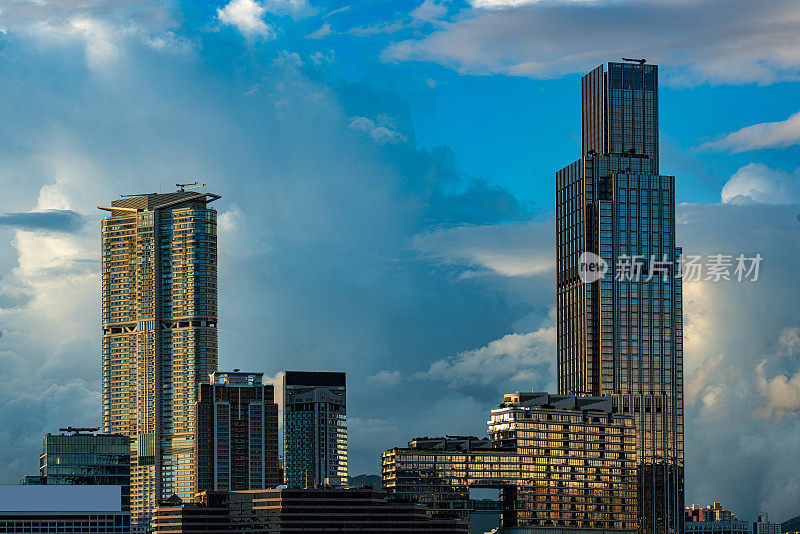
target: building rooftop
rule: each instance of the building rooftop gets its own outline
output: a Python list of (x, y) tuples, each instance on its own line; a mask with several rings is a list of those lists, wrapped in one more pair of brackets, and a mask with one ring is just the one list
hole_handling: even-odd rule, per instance
[(105, 485), (0, 485), (0, 512), (121, 512), (121, 487)]
[(229, 371), (217, 371), (210, 373), (210, 384), (233, 386), (247, 386), (262, 385), (263, 381), (263, 373), (251, 372), (243, 372), (239, 370)]
[(593, 396), (559, 395), (542, 392), (516, 392), (504, 395), (504, 402), (500, 404), (500, 408), (515, 407), (534, 407), (547, 409), (566, 410), (593, 411), (601, 411), (609, 414), (612, 413), (612, 406), (611, 397)]
[(112, 216), (117, 216), (139, 211), (147, 211), (175, 207), (189, 207), (194, 206), (203, 208), (209, 203), (222, 197), (216, 194), (194, 191), (179, 191), (170, 193), (152, 193), (133, 196), (113, 200), (110, 206), (98, 206), (99, 209), (110, 211)]
[(285, 371), (285, 384), (288, 386), (321, 386), (342, 387), (346, 387), (346, 373), (342, 372), (317, 372), (295, 371)]

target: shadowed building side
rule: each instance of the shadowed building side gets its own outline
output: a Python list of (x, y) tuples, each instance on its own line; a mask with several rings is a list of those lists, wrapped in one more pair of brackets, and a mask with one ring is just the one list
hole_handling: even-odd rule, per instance
[(195, 460), (197, 464), (197, 474), (195, 492), (199, 493), (206, 490), (223, 491), (273, 488), (280, 484), (278, 460), (278, 406), (274, 402), (274, 385), (262, 383), (263, 373), (234, 372), (212, 372), (209, 384), (201, 384), (196, 410)]

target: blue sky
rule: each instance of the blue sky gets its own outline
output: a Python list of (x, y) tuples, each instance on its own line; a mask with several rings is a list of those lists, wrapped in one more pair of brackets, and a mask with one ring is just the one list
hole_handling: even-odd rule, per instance
[(100, 419), (99, 206), (122, 194), (170, 190), (176, 182), (199, 180), (220, 195), (220, 366), (275, 373), (286, 368), (347, 370), (351, 474), (378, 472), (379, 452), (419, 435), (482, 434), (488, 412), (505, 391), (555, 389), (553, 235), (554, 172), (579, 156), (579, 75), (604, 61), (641, 56), (660, 65), (661, 172), (675, 174), (678, 186), (678, 239), (688, 254), (763, 254), (762, 278), (752, 284), (691, 282), (685, 288), (687, 502), (721, 501), (747, 519), (763, 508), (781, 520), (800, 513), (800, 478), (784, 466), (800, 464), (800, 331), (797, 272), (800, 202), (800, 5), (796, 1), (560, 0), (500, 0), (327, 3), (310, 0), (235, 0), (227, 2), (8, 0), (0, 4), (0, 172), (0, 370), (5, 378), (0, 385), (0, 481), (12, 482), (37, 468), (42, 435), (63, 425), (92, 426)]

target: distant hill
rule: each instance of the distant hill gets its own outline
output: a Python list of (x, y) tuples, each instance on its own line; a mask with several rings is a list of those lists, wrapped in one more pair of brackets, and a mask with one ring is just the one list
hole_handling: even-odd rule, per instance
[(785, 532), (789, 532), (800, 531), (800, 516), (796, 516), (782, 523), (781, 524), (781, 531), (785, 533)]
[(374, 489), (381, 489), (382, 485), (382, 478), (378, 475), (374, 475), (363, 474), (352, 477), (349, 477), (349, 486), (352, 487), (366, 486), (370, 486)]

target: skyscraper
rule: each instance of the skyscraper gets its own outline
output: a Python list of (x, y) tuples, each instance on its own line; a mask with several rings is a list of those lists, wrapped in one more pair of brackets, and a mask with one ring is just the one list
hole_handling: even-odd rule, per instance
[(199, 400), (196, 404), (196, 418), (195, 457), (197, 468), (195, 494), (206, 490), (221, 491), (251, 490), (273, 488), (280, 484), (278, 461), (278, 406), (274, 402), (274, 385), (262, 383), (263, 373), (233, 372), (212, 372), (209, 384), (201, 384)]
[(284, 482), (291, 487), (317, 487), (324, 484), (337, 485), (347, 484), (346, 376), (340, 372), (308, 372), (286, 371), (283, 378), (283, 431), (284, 453)]
[[(676, 534), (683, 531), (684, 488), (683, 459), (682, 289), (677, 267), (681, 252), (675, 243), (675, 198), (674, 177), (659, 175), (658, 130), (658, 66), (637, 62), (603, 64), (582, 78), (582, 157), (556, 173), (557, 253), (557, 356), (559, 393), (611, 395), (615, 411), (634, 415), (637, 439), (640, 528), (643, 533)], [(595, 253), (611, 270), (597, 281), (580, 275), (585, 253)]]
[(99, 207), (111, 213), (102, 223), (103, 430), (107, 433), (122, 433), (131, 439), (131, 512), (134, 528), (147, 528), (158, 501), (174, 494), (185, 500), (192, 500), (194, 487), (194, 408), (199, 386), (217, 366), (217, 262), (216, 211), (207, 207), (219, 195), (181, 190), (175, 193), (142, 195), (114, 200), (109, 207)]

